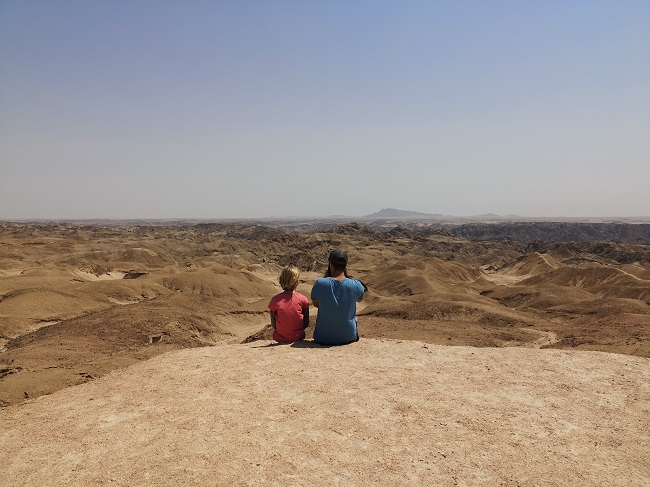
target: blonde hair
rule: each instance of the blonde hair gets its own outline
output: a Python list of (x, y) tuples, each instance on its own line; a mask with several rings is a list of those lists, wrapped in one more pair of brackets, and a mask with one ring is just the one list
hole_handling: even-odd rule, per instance
[(293, 290), (297, 287), (299, 278), (300, 272), (295, 266), (286, 266), (282, 271), (278, 279), (281, 286), (285, 291)]

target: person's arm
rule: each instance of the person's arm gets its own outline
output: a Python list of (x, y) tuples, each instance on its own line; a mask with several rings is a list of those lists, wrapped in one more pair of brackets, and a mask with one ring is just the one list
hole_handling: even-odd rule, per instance
[(303, 328), (307, 328), (309, 325), (309, 308), (308, 306), (305, 308), (303, 308)]
[(365, 295), (365, 292), (367, 292), (367, 287), (361, 281), (357, 281), (361, 287), (361, 294), (357, 301), (358, 302), (362, 301)]
[(277, 312), (271, 310), (270, 313), (271, 321), (271, 325), (275, 330), (276, 326), (276, 316)]
[(312, 300), (312, 302), (315, 308), (318, 308), (318, 299), (316, 299), (316, 296), (318, 296), (319, 280), (317, 280), (312, 287), (311, 294), (310, 296)]

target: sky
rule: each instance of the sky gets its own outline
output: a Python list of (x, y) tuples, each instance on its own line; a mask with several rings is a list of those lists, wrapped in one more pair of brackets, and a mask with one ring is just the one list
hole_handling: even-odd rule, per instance
[(650, 0), (368, 1), (31, 0), (0, 0), (0, 220), (47, 219), (233, 218), (362, 216), (387, 208), (461, 216), (490, 213), (533, 217), (650, 216)]

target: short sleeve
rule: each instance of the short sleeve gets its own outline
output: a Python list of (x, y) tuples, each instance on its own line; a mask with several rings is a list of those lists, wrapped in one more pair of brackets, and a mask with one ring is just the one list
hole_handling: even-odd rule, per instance
[(310, 304), (309, 300), (306, 296), (302, 296), (302, 308), (308, 308)]
[(274, 296), (274, 298), (271, 299), (268, 305), (268, 308), (272, 311), (277, 311), (278, 307), (277, 305), (277, 301)]
[(320, 279), (317, 279), (312, 288), (311, 293), (311, 299), (314, 300), (318, 300), (319, 298), (319, 293), (318, 293), (320, 285)]
[(357, 300), (359, 300), (363, 297), (365, 292), (364, 289), (364, 288), (361, 282), (357, 280), (356, 282), (358, 291), (358, 296)]

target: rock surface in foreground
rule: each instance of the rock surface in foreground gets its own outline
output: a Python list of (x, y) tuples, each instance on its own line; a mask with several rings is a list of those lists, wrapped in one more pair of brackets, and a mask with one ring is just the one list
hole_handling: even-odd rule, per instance
[(647, 485), (650, 475), (650, 360), (608, 353), (546, 350), (443, 347), (414, 342), (364, 340), (346, 347), (324, 348), (305, 342), (290, 346), (261, 342), (186, 350), (163, 355), (91, 382), (5, 410), (0, 420), (0, 463), (3, 467), (2, 485), (376, 485)]

